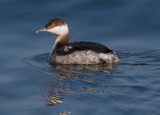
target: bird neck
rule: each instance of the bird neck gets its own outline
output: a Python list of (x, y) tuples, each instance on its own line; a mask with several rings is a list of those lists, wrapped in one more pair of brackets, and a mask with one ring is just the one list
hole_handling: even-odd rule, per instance
[(52, 52), (56, 49), (62, 46), (63, 46), (68, 43), (69, 39), (69, 33), (67, 33), (63, 35), (57, 35), (56, 40), (52, 48), (51, 52)]

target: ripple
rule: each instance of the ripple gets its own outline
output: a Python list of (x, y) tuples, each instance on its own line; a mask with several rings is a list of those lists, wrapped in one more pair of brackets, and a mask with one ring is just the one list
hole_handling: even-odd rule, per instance
[(119, 53), (121, 61), (120, 65), (121, 64), (126, 65), (130, 64), (128, 65), (135, 66), (145, 66), (149, 65), (160, 64), (160, 54), (159, 56), (160, 52), (159, 50), (149, 50), (151, 51), (147, 51), (131, 52), (125, 52), (127, 53), (119, 52)]
[[(47, 106), (65, 105), (70, 104), (72, 107), (76, 101), (81, 102), (86, 101), (92, 105), (96, 103), (101, 105), (101, 107), (107, 103), (111, 106), (116, 108), (117, 107), (121, 110), (125, 111), (129, 110), (133, 112), (132, 110), (137, 109), (137, 106), (142, 106), (142, 103), (145, 103), (145, 106), (138, 111), (146, 111), (152, 104), (152, 100), (150, 97), (157, 99), (159, 89), (158, 84), (160, 82), (157, 76), (159, 71), (159, 67), (160, 51), (142, 51), (140, 52), (118, 52), (120, 57), (121, 61), (118, 65), (111, 64), (106, 66), (98, 65), (49, 65), (49, 59), (48, 54), (42, 54), (25, 58), (24, 61), (28, 69), (31, 74), (31, 82), (36, 83), (39, 88), (45, 89), (44, 98)], [(151, 111), (156, 111), (155, 109), (151, 108)], [(159, 103), (153, 102), (157, 105)], [(130, 107), (126, 105), (131, 104)], [(93, 101), (87, 101), (91, 99)], [(83, 105), (82, 102), (80, 107)]]
[(97, 88), (95, 89), (90, 86), (96, 85), (94, 86), (100, 85), (104, 87), (107, 86), (105, 82), (98, 80), (98, 76), (112, 74), (112, 71), (116, 69), (117, 65), (118, 64), (109, 64), (104, 66), (102, 65), (53, 65), (49, 64), (49, 54), (45, 53), (47, 54), (42, 54), (25, 58), (24, 61), (28, 69), (28, 70), (32, 76), (30, 82), (31, 80), (31, 84), (33, 83), (37, 83), (37, 84), (40, 88), (45, 87), (48, 91), (48, 92), (45, 97), (47, 101), (47, 105), (54, 105), (59, 104), (64, 102), (63, 100), (66, 95), (72, 95), (76, 93), (89, 92), (107, 92), (102, 89)]

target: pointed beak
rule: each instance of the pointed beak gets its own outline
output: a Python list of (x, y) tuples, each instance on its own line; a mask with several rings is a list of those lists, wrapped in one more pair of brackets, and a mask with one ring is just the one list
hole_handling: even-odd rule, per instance
[(46, 28), (42, 28), (42, 29), (36, 31), (36, 33), (42, 32), (46, 32), (48, 30)]

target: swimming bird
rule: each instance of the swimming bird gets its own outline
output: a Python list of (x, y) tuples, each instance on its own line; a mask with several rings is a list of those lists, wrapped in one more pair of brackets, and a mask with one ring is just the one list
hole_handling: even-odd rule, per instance
[(41, 32), (48, 32), (53, 34), (56, 35), (56, 39), (54, 44), (50, 53), (50, 62), (54, 64), (105, 64), (109, 63), (109, 64), (113, 63), (117, 63), (121, 60), (117, 57), (119, 56), (111, 49), (99, 43), (82, 41), (79, 42), (69, 43), (69, 29), (67, 24), (66, 23), (66, 22), (59, 18), (57, 18), (50, 20), (45, 26), (45, 27), (37, 31), (36, 32), (36, 33)]

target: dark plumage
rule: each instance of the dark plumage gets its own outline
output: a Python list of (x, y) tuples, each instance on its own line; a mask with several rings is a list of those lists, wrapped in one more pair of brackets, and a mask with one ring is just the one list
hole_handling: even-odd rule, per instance
[(113, 51), (107, 47), (101, 44), (92, 42), (82, 42), (84, 41), (80, 42), (68, 43), (67, 44), (58, 48), (52, 52), (52, 54), (57, 53), (55, 54), (62, 55), (66, 55), (74, 52), (75, 51), (90, 50), (94, 51), (98, 53), (113, 53)]
[(65, 23), (62, 19), (58, 18), (57, 18), (50, 20), (45, 26), (45, 28), (47, 28), (51, 25), (58, 26), (64, 25)]

